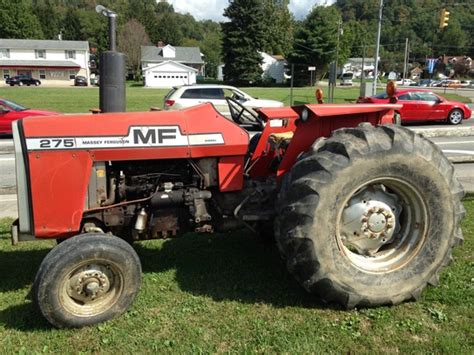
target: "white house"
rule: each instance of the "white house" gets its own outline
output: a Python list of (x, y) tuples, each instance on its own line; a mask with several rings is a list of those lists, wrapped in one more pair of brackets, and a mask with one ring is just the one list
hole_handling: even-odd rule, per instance
[(271, 80), (276, 82), (274, 83), (283, 83), (285, 79), (284, 75), (285, 73), (285, 68), (286, 62), (283, 56), (279, 55), (271, 55), (264, 52), (260, 52), (263, 60), (262, 62), (263, 78), (265, 80)]
[(18, 39), (0, 39), (0, 70), (4, 79), (17, 75), (26, 75), (41, 80), (43, 85), (72, 85), (75, 77), (79, 75), (86, 77), (89, 81), (90, 76), (89, 65), (89, 45), (87, 41), (40, 40)]
[[(348, 72), (353, 72), (356, 78), (360, 77), (362, 70), (364, 70), (366, 78), (373, 76), (373, 72), (375, 68), (375, 59), (372, 57), (368, 58), (348, 58), (347, 62), (343, 65), (342, 70), (343, 73)], [(363, 62), (363, 68), (361, 67)]]
[[(286, 61), (283, 56), (279, 55), (271, 55), (264, 52), (260, 52), (262, 58), (262, 62), (261, 66), (263, 71), (262, 78), (264, 80), (270, 80), (276, 83), (283, 83), (285, 80), (285, 69)], [(224, 64), (218, 65), (218, 69), (217, 80), (224, 80), (223, 72)]]
[(174, 47), (170, 45), (160, 46), (141, 46), (141, 63), (145, 87), (168, 88), (175, 86), (195, 84), (198, 75), (204, 76), (204, 63), (202, 56), (198, 47)]

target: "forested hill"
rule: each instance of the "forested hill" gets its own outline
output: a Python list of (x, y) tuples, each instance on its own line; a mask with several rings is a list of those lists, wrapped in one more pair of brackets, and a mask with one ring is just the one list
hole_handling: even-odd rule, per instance
[[(412, 61), (423, 61), (427, 57), (445, 54), (474, 56), (474, 0), (385, 0), (384, 2), (381, 38), (382, 50), (382, 55), (390, 52), (397, 53), (393, 59), (397, 61), (404, 48), (406, 38), (409, 38), (411, 57)], [(351, 31), (352, 36), (349, 50), (352, 56), (362, 56), (362, 44), (375, 45), (377, 29), (379, 0), (337, 0), (335, 6), (339, 9), (345, 27)], [(440, 13), (443, 8), (450, 12), (448, 26), (443, 29), (439, 29)], [(367, 51), (372, 55), (374, 49)]]
[[(87, 40), (92, 47), (100, 51), (107, 47), (107, 20), (95, 12), (95, 6), (99, 3), (117, 12), (119, 48), (133, 58), (123, 47), (129, 44), (156, 44), (160, 41), (177, 46), (199, 46), (206, 59), (207, 75), (214, 76), (220, 63), (227, 58), (233, 59), (222, 45), (223, 31), (233, 31), (231, 37), (224, 33), (224, 39), (247, 38), (248, 47), (240, 51), (244, 53), (260, 50), (273, 54), (280, 54), (300, 62), (314, 64), (324, 70), (330, 60), (334, 60), (336, 45), (340, 62), (349, 57), (374, 56), (378, 16), (379, 0), (338, 0), (330, 7), (316, 6), (310, 11), (306, 18), (296, 21), (288, 11), (289, 0), (229, 0), (226, 22), (239, 19), (238, 6), (245, 6), (245, 11), (257, 25), (258, 33), (249, 33), (238, 26), (225, 26), (213, 21), (198, 21), (190, 14), (175, 13), (173, 6), (165, 1), (149, 0), (0, 0), (0, 38), (57, 39), (60, 33), (63, 40)], [(384, 0), (383, 19), (381, 38), (381, 57), (384, 61), (384, 66), (392, 68), (402, 62), (406, 37), (409, 41), (411, 63), (423, 63), (427, 57), (437, 57), (443, 54), (474, 56), (474, 0)], [(443, 7), (450, 11), (449, 25), (443, 29), (439, 28), (440, 11)], [(343, 33), (337, 40), (338, 27)], [(130, 65), (138, 66), (136, 57)], [(232, 49), (232, 40), (228, 47)]]

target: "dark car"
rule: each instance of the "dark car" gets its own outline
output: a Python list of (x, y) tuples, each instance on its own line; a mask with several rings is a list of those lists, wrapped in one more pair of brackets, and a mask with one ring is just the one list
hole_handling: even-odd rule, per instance
[(56, 112), (41, 110), (29, 109), (10, 100), (0, 98), (0, 135), (12, 135), (12, 122), (16, 120), (31, 116), (47, 116), (55, 115), (59, 114)]
[[(402, 122), (427, 120), (438, 121), (446, 121), (451, 124), (461, 124), (464, 119), (469, 119), (472, 113), (469, 107), (465, 104), (460, 102), (448, 100), (432, 92), (428, 91), (411, 89), (412, 90), (400, 90), (396, 92), (397, 103), (403, 105), (399, 112)], [(389, 98), (386, 92), (378, 95), (370, 97), (360, 97), (356, 103), (389, 103)]]
[(28, 76), (20, 75), (19, 76), (15, 76), (6, 79), (6, 84), (8, 84), (11, 86), (17, 85), (21, 86), (26, 85), (28, 86), (33, 85), (37, 86), (41, 85), (41, 81)]
[(76, 76), (74, 80), (74, 86), (88, 86), (87, 78), (83, 76)]

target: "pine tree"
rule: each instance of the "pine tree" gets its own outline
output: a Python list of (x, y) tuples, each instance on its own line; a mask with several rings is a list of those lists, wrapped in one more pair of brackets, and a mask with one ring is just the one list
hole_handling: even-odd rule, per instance
[[(288, 57), (288, 62), (295, 65), (294, 82), (295, 85), (305, 85), (309, 84), (310, 77), (307, 68), (309, 66), (316, 66), (317, 75), (326, 72), (328, 65), (336, 56), (336, 47), (339, 46), (339, 55), (345, 52), (343, 48), (344, 43), (339, 36), (339, 45), (338, 42), (338, 24), (341, 20), (340, 14), (336, 8), (332, 6), (327, 7), (321, 6), (316, 6), (304, 21), (296, 32), (292, 51)], [(339, 57), (339, 62), (342, 62), (341, 57)]]
[(224, 14), (230, 21), (222, 24), (223, 38), (223, 59), (225, 64), (224, 71), (224, 77), (226, 81), (241, 85), (246, 85), (255, 83), (261, 81), (262, 77), (262, 70), (261, 66), (262, 58), (259, 52), (263, 49), (264, 41), (264, 17), (263, 4), (261, 0), (231, 0), (228, 7), (225, 9)]

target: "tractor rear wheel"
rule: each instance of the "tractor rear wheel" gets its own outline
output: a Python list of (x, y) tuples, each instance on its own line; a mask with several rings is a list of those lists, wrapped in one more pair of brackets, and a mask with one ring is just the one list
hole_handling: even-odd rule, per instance
[(464, 214), (464, 209), (460, 201), (465, 192), (454, 176), (454, 168), (437, 147), (427, 140), (402, 127), (394, 125), (374, 127), (369, 124), (362, 124), (358, 127), (336, 130), (331, 138), (317, 140), (310, 151), (301, 157), (290, 172), (283, 179), (278, 205), (279, 211), (275, 226), (277, 243), (290, 271), (307, 291), (318, 295), (327, 302), (337, 302), (348, 308), (397, 304), (407, 300), (418, 299), (427, 284), (437, 285), (440, 270), (451, 261), (451, 249), (462, 241), (460, 222)]
[(34, 300), (44, 317), (53, 325), (59, 328), (81, 327), (98, 323), (111, 319), (125, 312), (134, 299), (138, 291), (141, 277), (141, 266), (139, 258), (131, 246), (119, 238), (102, 234), (88, 233), (65, 240), (50, 251), (43, 261), (36, 276), (33, 288)]

